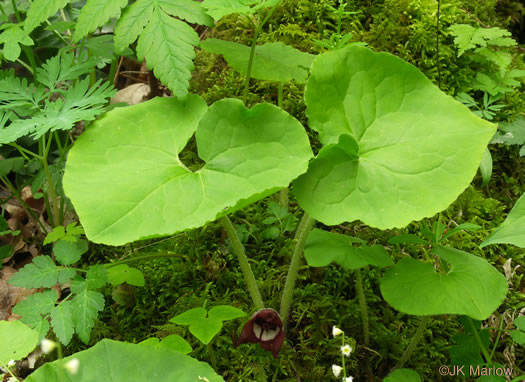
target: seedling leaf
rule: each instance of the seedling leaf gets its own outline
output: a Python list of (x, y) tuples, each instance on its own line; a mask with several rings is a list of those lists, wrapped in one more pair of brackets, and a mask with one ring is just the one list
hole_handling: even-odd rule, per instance
[(211, 308), (208, 313), (203, 307), (194, 308), (172, 318), (170, 322), (180, 325), (189, 325), (189, 329), (192, 334), (204, 344), (208, 344), (221, 329), (223, 325), (223, 321), (230, 320), (245, 316), (245, 313), (238, 309), (227, 305), (222, 305)]
[(383, 229), (405, 226), (412, 221), (431, 216), (448, 207), (469, 184), (476, 172), (487, 144), (495, 131), (495, 126), (474, 116), (466, 107), (440, 91), (416, 68), (400, 59), (387, 53), (375, 53), (364, 47), (352, 46), (340, 50), (321, 54), (314, 61), (306, 88), (305, 100), (310, 127), (319, 132), (321, 142), (325, 145), (317, 157), (310, 164), (308, 171), (294, 182), (294, 190), (299, 203), (309, 215), (327, 225), (333, 225), (348, 221), (360, 220), (369, 225)]
[(112, 285), (116, 286), (125, 283), (132, 285), (139, 286), (144, 286), (144, 277), (142, 272), (136, 268), (132, 268), (125, 264), (121, 264), (107, 269), (107, 275), (108, 279)]
[(404, 313), (415, 315), (462, 314), (481, 320), (488, 318), (504, 299), (507, 292), (507, 283), (505, 277), (485, 260), (471, 254), (451, 248), (436, 246), (432, 252), (450, 265), (450, 270), (445, 274), (436, 272), (432, 264), (420, 262), (411, 258), (403, 259), (385, 273), (380, 285), (382, 294), (385, 300), (396, 309)]

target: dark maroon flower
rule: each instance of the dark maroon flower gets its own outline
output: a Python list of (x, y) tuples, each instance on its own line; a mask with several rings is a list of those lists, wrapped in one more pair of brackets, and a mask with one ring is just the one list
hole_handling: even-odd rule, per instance
[(284, 334), (282, 322), (278, 312), (269, 308), (264, 308), (253, 314), (249, 321), (244, 326), (241, 335), (237, 341), (234, 340), (234, 348), (246, 342), (259, 343), (264, 350), (269, 351), (273, 354), (274, 358), (278, 358), (279, 353), (284, 339)]

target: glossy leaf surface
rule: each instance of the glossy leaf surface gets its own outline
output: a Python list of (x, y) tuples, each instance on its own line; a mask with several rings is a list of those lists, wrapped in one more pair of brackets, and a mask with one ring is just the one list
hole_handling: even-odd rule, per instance
[(309, 266), (318, 267), (326, 266), (333, 262), (337, 263), (344, 268), (352, 270), (359, 269), (367, 265), (382, 267), (393, 265), (392, 261), (385, 249), (379, 245), (369, 246), (363, 245), (356, 247), (353, 246), (354, 243), (362, 243), (361, 240), (341, 234), (333, 233), (318, 229), (312, 230), (307, 239), (304, 251), (304, 255)]
[[(104, 339), (90, 349), (76, 353), (69, 357), (45, 364), (27, 378), (25, 382), (101, 382), (101, 376), (111, 376), (111, 381), (116, 382), (145, 381), (168, 382), (196, 382), (204, 378), (211, 382), (220, 382), (224, 380), (215, 373), (209, 365), (167, 348), (159, 348)], [(67, 362), (76, 357), (79, 361), (79, 371), (74, 375), (64, 372), (62, 362)]]
[[(299, 83), (305, 82), (307, 78), (309, 69), (315, 56), (298, 50), (280, 42), (263, 44), (256, 47), (251, 73), (251, 77), (260, 80), (265, 80), (283, 82), (287, 82), (294, 80)], [(250, 47), (238, 43), (210, 38), (201, 42), (201, 48), (209, 52), (223, 55), (229, 65), (241, 74), (246, 75), (250, 53)]]
[(294, 182), (294, 189), (299, 203), (308, 214), (325, 224), (334, 225), (346, 221), (360, 220), (369, 225), (383, 229), (404, 226), (412, 221), (431, 216), (448, 207), (467, 186), (475, 174), (486, 146), (495, 131), (495, 126), (474, 116), (467, 108), (439, 90), (416, 68), (400, 59), (387, 53), (375, 53), (364, 47), (354, 46), (323, 54), (314, 60), (306, 89), (305, 99), (310, 127), (318, 131), (324, 147), (310, 165), (308, 172)]
[(439, 274), (431, 263), (425, 263), (409, 258), (403, 259), (385, 273), (380, 285), (382, 294), (385, 300), (396, 309), (404, 313), (415, 315), (462, 314), (481, 320), (488, 318), (503, 301), (507, 292), (507, 283), (505, 277), (484, 259), (462, 251), (450, 248), (439, 246), (433, 249), (433, 253), (441, 258), (442, 262), (448, 263), (448, 271)]
[[(253, 201), (258, 200), (286, 186), (295, 178), (306, 170), (308, 161), (312, 155), (307, 136), (301, 124), (287, 113), (272, 105), (261, 104), (247, 110), (238, 99), (225, 99), (216, 103), (207, 110), (204, 101), (196, 95), (183, 100), (160, 98), (130, 107), (115, 109), (99, 120), (80, 137), (69, 154), (64, 180), (64, 189), (73, 202), (87, 236), (91, 241), (117, 245), (144, 238), (166, 235), (200, 226)], [(190, 170), (179, 160), (179, 154), (195, 131), (199, 157), (207, 163), (195, 172)]]
[(525, 193), (518, 200), (503, 223), (479, 246), (483, 248), (488, 245), (501, 243), (502, 244), (510, 244), (515, 245), (521, 248), (525, 248)]

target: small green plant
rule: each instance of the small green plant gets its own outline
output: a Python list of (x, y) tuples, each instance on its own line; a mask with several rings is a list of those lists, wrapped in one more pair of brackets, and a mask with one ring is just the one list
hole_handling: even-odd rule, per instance
[(475, 27), (465, 24), (455, 24), (450, 27), (450, 31), (454, 37), (454, 42), (458, 50), (458, 57), (464, 54), (473, 62), (480, 65), (480, 70), (472, 82), (473, 89), (482, 91), (492, 96), (496, 96), (511, 92), (521, 85), (517, 78), (525, 76), (525, 71), (516, 69), (511, 69), (512, 54), (506, 49), (517, 45), (516, 41), (510, 37), (510, 32), (497, 27), (489, 28)]
[(263, 221), (263, 224), (267, 226), (263, 232), (263, 237), (267, 239), (275, 240), (282, 234), (286, 232), (291, 232), (295, 231), (297, 225), (292, 214), (288, 212), (287, 208), (284, 207), (278, 203), (274, 202), (268, 203), (267, 216)]
[[(60, 265), (56, 265), (51, 257), (43, 255), (35, 257), (32, 263), (21, 269), (9, 279), (9, 283), (15, 286), (26, 288), (45, 288), (45, 290), (28, 296), (14, 307), (13, 312), (21, 316), (21, 321), (37, 331), (39, 340), (47, 336), (51, 325), (55, 334), (62, 344), (67, 345), (75, 332), (84, 343), (89, 343), (90, 333), (98, 314), (104, 307), (104, 297), (98, 290), (104, 286), (107, 281), (106, 269), (100, 265), (90, 266), (84, 277), (80, 276), (75, 269), (69, 266), (79, 261), (81, 257), (88, 249), (87, 242), (79, 237), (82, 230), (73, 223), (65, 229), (59, 226), (48, 235), (47, 243), (53, 243), (53, 256)], [(50, 289), (56, 285), (63, 285), (70, 282), (71, 293), (64, 297), (60, 297), (56, 289)]]
[(179, 325), (187, 325), (191, 334), (204, 344), (208, 345), (211, 341), (221, 330), (224, 322), (245, 316), (245, 313), (239, 309), (228, 305), (220, 305), (212, 307), (208, 312), (204, 307), (193, 308), (170, 319), (170, 322)]

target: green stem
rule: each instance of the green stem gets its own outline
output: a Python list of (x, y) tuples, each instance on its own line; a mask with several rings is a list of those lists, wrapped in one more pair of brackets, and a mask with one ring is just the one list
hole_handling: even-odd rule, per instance
[(361, 270), (357, 269), (355, 273), (356, 275), (356, 289), (358, 297), (360, 308), (363, 330), (364, 342), (367, 347), (369, 344), (369, 326), (368, 311), (366, 299), (363, 286)]
[(34, 213), (32, 209), (21, 197), (18, 191), (6, 176), (2, 176), (1, 179), (4, 184), (21, 204), (24, 208), (24, 209), (28, 214), (28, 216), (32, 219), (34, 223), (38, 224), (41, 228), (43, 233), (47, 233), (48, 232), (46, 228), (40, 220)]
[(66, 152), (62, 146), (62, 144), (57, 130), (53, 134), (56, 143), (60, 154), (60, 159), (64, 161), (65, 157)]
[(256, 26), (251, 46), (250, 53), (246, 75), (246, 78), (243, 93), (243, 103), (246, 104), (248, 96), (249, 85), (253, 64), (257, 39), (260, 32), (261, 32), (262, 28), (269, 19), (273, 14), (275, 10), (282, 0), (274, 5), (261, 23), (260, 20), (260, 13), (257, 17)]
[(208, 343), (207, 347), (207, 351), (213, 368), (216, 372), (219, 372), (219, 370), (217, 366), (217, 360), (215, 354), (215, 352), (212, 345), (213, 340), (212, 342)]
[[(22, 44), (22, 48), (30, 63), (32, 69), (32, 73), (34, 77), (36, 74), (36, 64), (34, 56), (32, 50), (27, 46)], [(15, 16), (19, 24), (22, 22), (18, 9), (16, 5), (16, 0), (11, 0), (12, 6), (15, 13)]]
[(13, 378), (17, 381), (18, 381), (18, 378), (15, 376), (7, 365), (4, 365), (0, 360), (0, 366), (3, 368), (7, 370), (7, 371), (11, 376)]
[(42, 138), (42, 144), (45, 149), (44, 154), (42, 159), (42, 163), (46, 177), (48, 185), (48, 193), (51, 199), (52, 216), (49, 216), (49, 220), (52, 227), (56, 226), (57, 219), (59, 218), (59, 209), (57, 196), (55, 191), (51, 173), (49, 169), (48, 161), (47, 160), (50, 149), (50, 145), (52, 140), (50, 136), (46, 146), (45, 135)]
[(291, 261), (287, 275), (282, 297), (281, 302), (280, 313), (284, 328), (287, 329), (288, 320), (291, 306), (293, 299), (293, 294), (296, 280), (298, 276), (299, 270), (303, 257), (304, 246), (309, 233), (315, 224), (315, 220), (305, 213), (304, 214), (301, 221), (299, 224), (295, 237), (296, 241)]
[(264, 305), (258, 286), (242, 244), (232, 223), (228, 216), (223, 216), (220, 220), (230, 240), (233, 251), (237, 257), (251, 298), (257, 310), (263, 309)]
[[(280, 202), (281, 207), (288, 209), (288, 187), (285, 188), (281, 190), (280, 189), (279, 200), (279, 204)], [(278, 107), (284, 110), (283, 105), (283, 89), (284, 85), (283, 82), (279, 82), (278, 87)]]
[(34, 76), (33, 68), (20, 59), (18, 59), (20, 58), (16, 59), (16, 63), (17, 62), (20, 64)]
[(423, 336), (424, 331), (427, 325), (430, 320), (430, 316), (424, 316), (420, 324), (410, 342), (408, 346), (396, 366), (396, 368), (402, 368), (411, 355), (415, 349), (417, 345)]
[(243, 97), (242, 99), (244, 104), (246, 104), (248, 96), (250, 77), (251, 79), (251, 73), (253, 65), (254, 58), (257, 39), (259, 33), (261, 29), (260, 17), (258, 17), (257, 22), (257, 26), (254, 32), (254, 35), (251, 46), (247, 69), (245, 83), (243, 93)]
[(478, 330), (474, 324), (474, 323), (471, 317), (466, 316), (470, 327), (471, 327), (474, 337), (485, 359), (485, 360), (488, 364), (492, 364), (491, 357), (483, 343), (479, 335), (479, 334)]
[(123, 264), (127, 264), (135, 262), (139, 262), (144, 260), (148, 260), (160, 258), (173, 258), (175, 257), (180, 258), (183, 256), (179, 254), (165, 253), (160, 253), (158, 254), (148, 255), (138, 256), (131, 258), (118, 261), (117, 261), (113, 263), (104, 264), (105, 269), (106, 268), (110, 268), (119, 265)]
[[(343, 371), (343, 381), (345, 381), (347, 376), (346, 374), (345, 357), (344, 352), (343, 354), (341, 350), (342, 367)], [(345, 344), (345, 335), (343, 331), (342, 336), (342, 345), (344, 348)]]
[(500, 324), (496, 339), (492, 350), (490, 354), (490, 358), (492, 359), (494, 355), (500, 339), (501, 335), (503, 331), (503, 327), (504, 321), (500, 315)]

